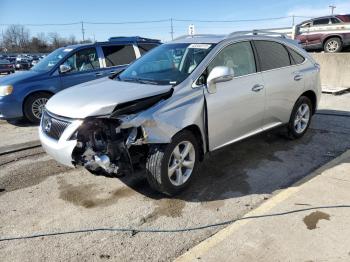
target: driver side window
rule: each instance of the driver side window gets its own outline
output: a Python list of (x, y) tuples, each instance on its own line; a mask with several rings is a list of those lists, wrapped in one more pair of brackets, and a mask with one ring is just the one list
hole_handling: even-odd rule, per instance
[(247, 41), (241, 42), (230, 45), (226, 47), (222, 50), (219, 53), (209, 65), (207, 70), (208, 75), (214, 67), (219, 66), (224, 66), (232, 68), (234, 71), (234, 76), (236, 77), (251, 74), (256, 72), (255, 60), (252, 48), (251, 43)]
[(95, 48), (86, 48), (88, 49), (83, 49), (75, 53), (68, 58), (66, 60), (63, 64), (70, 67), (71, 68), (70, 73), (86, 71), (90, 71), (91, 70), (100, 68), (100, 66), (97, 53)]

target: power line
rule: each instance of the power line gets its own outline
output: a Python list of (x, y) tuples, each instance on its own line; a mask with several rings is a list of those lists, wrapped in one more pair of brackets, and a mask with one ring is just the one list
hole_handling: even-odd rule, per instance
[(135, 21), (131, 21), (113, 22), (83, 22), (86, 24), (94, 24), (107, 25), (124, 24), (136, 24), (153, 23), (157, 23), (168, 22), (172, 19), (164, 19), (162, 20), (153, 20)]
[[(76, 25), (82, 23), (80, 22), (75, 22), (71, 23), (59, 23), (55, 24), (57, 23), (49, 24), (29, 24), (13, 23), (17, 25), (30, 26), (61, 26)], [(14, 24), (0, 24), (0, 26), (9, 26)]]

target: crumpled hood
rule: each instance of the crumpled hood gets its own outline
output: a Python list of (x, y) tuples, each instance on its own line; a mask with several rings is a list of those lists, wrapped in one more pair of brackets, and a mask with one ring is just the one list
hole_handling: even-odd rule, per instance
[(112, 113), (116, 105), (127, 102), (139, 99), (161, 94), (168, 91), (173, 87), (170, 85), (155, 85), (125, 82), (113, 80), (106, 77), (71, 87), (60, 92), (50, 98), (46, 105), (46, 109), (50, 112), (60, 116), (71, 118), (76, 118), (80, 119), (92, 116), (106, 115)]

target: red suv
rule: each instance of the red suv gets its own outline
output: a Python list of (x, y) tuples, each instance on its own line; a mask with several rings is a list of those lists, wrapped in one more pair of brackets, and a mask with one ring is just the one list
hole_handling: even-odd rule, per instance
[(300, 41), (303, 47), (307, 50), (323, 49), (326, 52), (333, 53), (341, 51), (343, 47), (350, 45), (350, 15), (331, 15), (333, 16), (328, 16), (316, 18), (309, 20), (303, 22), (295, 26), (295, 39)]

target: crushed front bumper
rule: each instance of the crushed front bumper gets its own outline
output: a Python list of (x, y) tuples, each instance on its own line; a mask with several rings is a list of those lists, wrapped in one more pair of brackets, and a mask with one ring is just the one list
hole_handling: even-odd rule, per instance
[(62, 164), (67, 166), (74, 167), (72, 157), (72, 153), (77, 144), (77, 140), (70, 140), (70, 138), (81, 124), (84, 122), (80, 120), (76, 120), (71, 123), (65, 130), (59, 139), (59, 140), (54, 139), (48, 136), (43, 130), (41, 124), (39, 127), (39, 137), (42, 145), (45, 151), (57, 161)]

